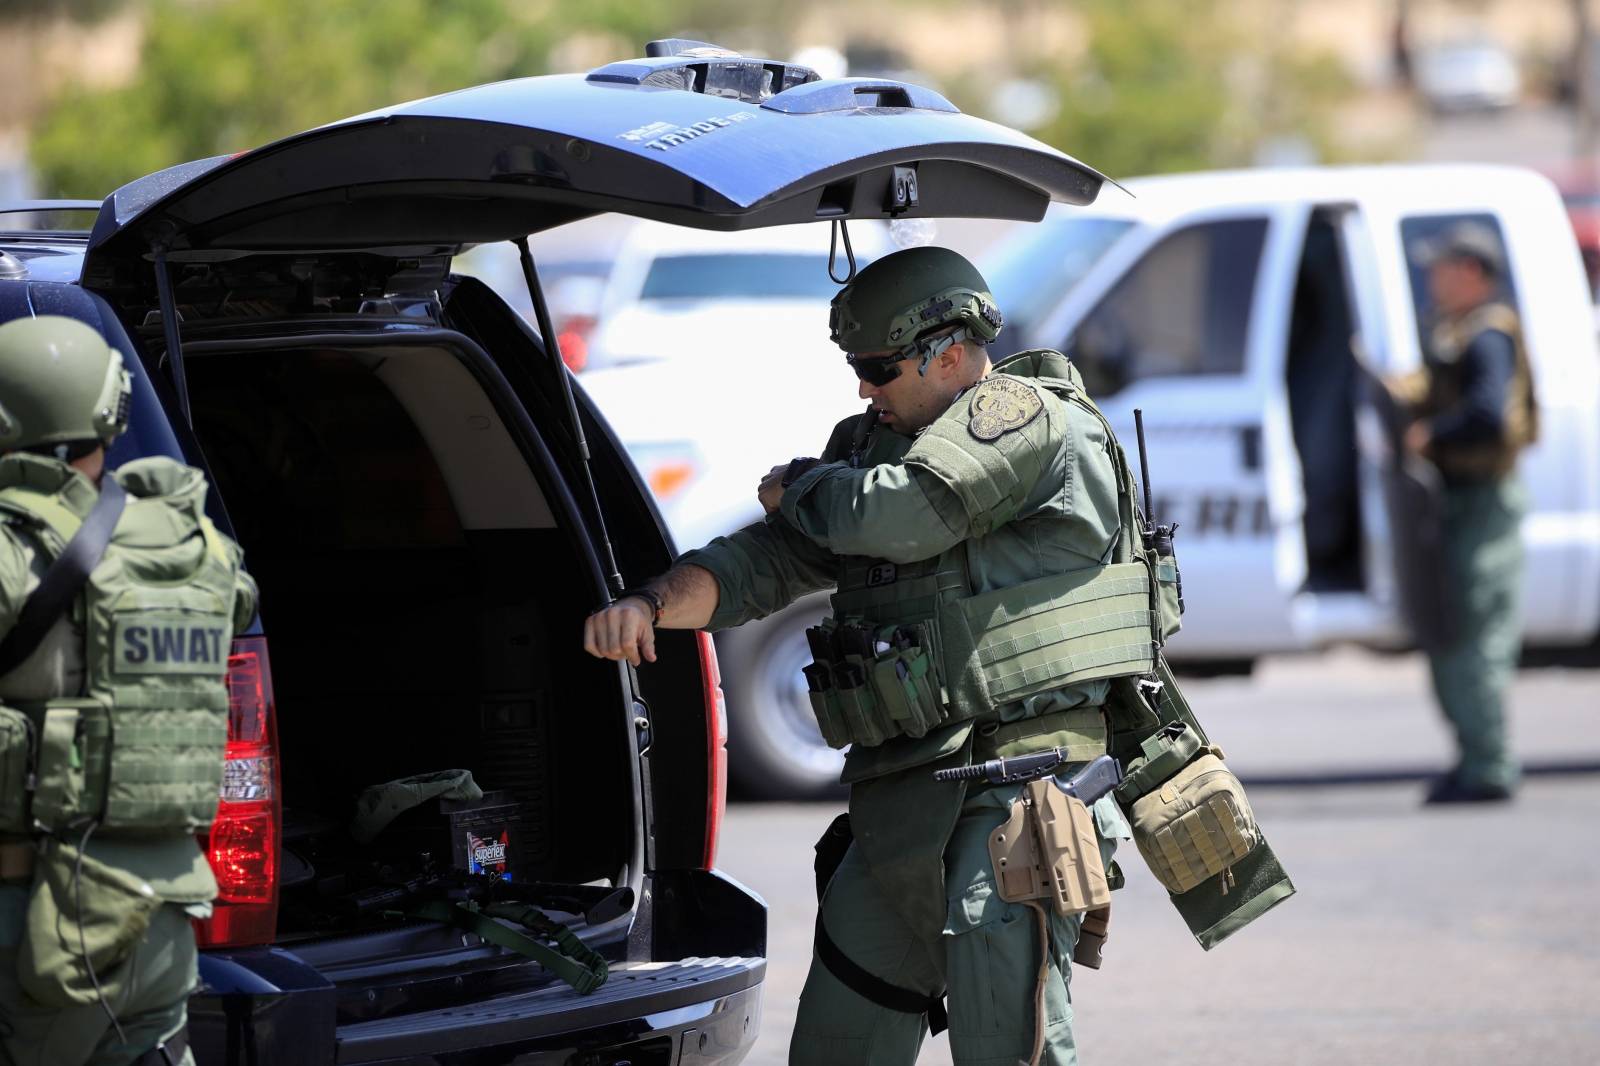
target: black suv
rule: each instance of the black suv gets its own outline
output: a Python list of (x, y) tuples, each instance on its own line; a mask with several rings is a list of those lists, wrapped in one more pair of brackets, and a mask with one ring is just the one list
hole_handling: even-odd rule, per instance
[[(132, 427), (112, 448), (112, 465), (151, 453), (175, 456), (208, 472), (213, 517), (240, 541), (262, 590), (261, 617), (231, 656), (230, 768), (218, 817), (206, 843), (223, 891), (215, 917), (199, 926), (201, 986), (190, 1003), (191, 1035), (200, 1063), (734, 1063), (757, 1035), (765, 948), (764, 903), (713, 868), (725, 786), (724, 712), (712, 642), (702, 633), (662, 632), (658, 662), (636, 670), (582, 654), (581, 620), (621, 587), (665, 569), (675, 553), (635, 469), (541, 336), (552, 336), (532, 260), (521, 245), (539, 331), (479, 282), (450, 274), (452, 257), (470, 244), (511, 239), (608, 210), (724, 231), (801, 221), (939, 215), (1037, 219), (1050, 199), (1089, 202), (1101, 176), (1019, 133), (962, 115), (936, 94), (898, 82), (819, 79), (797, 66), (682, 49), (669, 41), (644, 58), (590, 72), (487, 85), (346, 120), (247, 153), (184, 164), (129, 184), (99, 204), (30, 205), (96, 211), (92, 228), (0, 232), (0, 320), (54, 313), (87, 321), (123, 353), (136, 382)], [(454, 899), (503, 874), (610, 962), (606, 984), (582, 996), (538, 964), (472, 930), (416, 916), (417, 900)], [(487, 793), (481, 804), (433, 802), (409, 811), (368, 845), (351, 838), (352, 800), (367, 785), (444, 769), (469, 769)]]

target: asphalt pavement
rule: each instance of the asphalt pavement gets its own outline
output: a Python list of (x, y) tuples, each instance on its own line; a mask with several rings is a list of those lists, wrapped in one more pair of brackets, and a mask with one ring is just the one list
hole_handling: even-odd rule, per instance
[[(1514, 737), (1531, 774), (1515, 803), (1479, 808), (1426, 809), (1419, 806), (1423, 778), (1446, 767), (1450, 750), (1418, 657), (1339, 652), (1326, 656), (1267, 660), (1251, 678), (1184, 681), (1195, 710), (1248, 786), (1260, 823), (1299, 889), (1295, 897), (1208, 954), (1196, 944), (1130, 845), (1120, 854), (1130, 884), (1116, 895), (1105, 969), (1076, 972), (1072, 983), (1082, 1061), (1089, 1064), (1225, 1062), (1229, 1065), (1600, 1063), (1600, 911), (1592, 904), (1600, 873), (1600, 671), (1541, 669), (1520, 672), (1513, 695)], [(761, 1036), (747, 1063), (782, 1064), (808, 959), (814, 908), (810, 846), (841, 806), (745, 803), (729, 808), (718, 864), (770, 903), (769, 962)], [(947, 1039), (928, 1039), (918, 1063), (949, 1064)]]

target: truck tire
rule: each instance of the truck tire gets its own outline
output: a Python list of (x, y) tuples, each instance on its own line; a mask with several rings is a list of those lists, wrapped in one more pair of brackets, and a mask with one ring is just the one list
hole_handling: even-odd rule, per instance
[(826, 600), (818, 597), (802, 601), (769, 618), (718, 634), (718, 655), (729, 717), (729, 774), (739, 796), (768, 800), (808, 800), (841, 798), (847, 790), (838, 781), (844, 754), (825, 745), (811, 710), (802, 668), (812, 660), (803, 631), (818, 622), (826, 610)]

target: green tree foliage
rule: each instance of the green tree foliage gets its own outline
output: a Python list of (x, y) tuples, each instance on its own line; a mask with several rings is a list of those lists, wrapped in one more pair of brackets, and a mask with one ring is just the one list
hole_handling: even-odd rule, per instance
[(583, 4), (532, 4), (517, 0), (387, 0), (383, 3), (332, 3), (327, 0), (151, 0), (139, 73), (133, 84), (115, 90), (72, 88), (54, 102), (38, 123), (29, 149), (44, 192), (51, 195), (97, 197), (133, 178), (182, 161), (252, 148), (294, 132), (389, 104), (506, 78), (544, 73), (551, 47), (567, 35), (581, 31), (605, 33), (637, 43), (695, 26), (734, 26), (772, 15), (765, 3), (737, 7), (732, 0), (592, 0)]
[(1348, 81), (1332, 59), (1296, 53), (1275, 40), (1270, 26), (1253, 35), (1221, 6), (1182, 9), (1165, 0), (1081, 0), (1077, 7), (1088, 35), (1081, 61), (1051, 65), (1039, 74), (1060, 89), (1060, 112), (1034, 134), (1116, 177), (1252, 163), (1264, 145), (1292, 136), (1322, 159), (1336, 152), (1328, 133), (1330, 111), (1348, 92)]
[(44, 189), (59, 195), (97, 197), (129, 179), (181, 161), (251, 148), (286, 134), (389, 103), (490, 80), (535, 72), (548, 44), (547, 29), (514, 16), (503, 0), (388, 0), (381, 5), (327, 3), (322, 0), (239, 0), (223, 3), (157, 0), (150, 13), (139, 76), (124, 89), (70, 89), (41, 119), (30, 149)]

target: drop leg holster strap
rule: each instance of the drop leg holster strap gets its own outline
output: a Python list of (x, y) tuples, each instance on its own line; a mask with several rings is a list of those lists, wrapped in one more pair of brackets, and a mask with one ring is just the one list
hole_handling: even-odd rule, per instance
[(948, 1017), (943, 992), (930, 996), (894, 985), (872, 974), (849, 959), (827, 933), (819, 907), (816, 924), (814, 949), (818, 959), (831, 974), (852, 991), (873, 1003), (902, 1013), (927, 1015), (930, 1033), (936, 1036), (948, 1028)]
[(134, 1060), (131, 1066), (178, 1066), (182, 1063), (189, 1044), (186, 1025), (175, 1034)]
[(816, 879), (818, 910), (815, 926), (814, 950), (817, 958), (832, 975), (852, 991), (875, 1004), (904, 1013), (927, 1015), (931, 1034), (938, 1035), (949, 1027), (943, 991), (931, 997), (892, 984), (872, 974), (849, 959), (827, 933), (822, 916), (822, 900), (827, 886), (853, 840), (853, 833), (847, 813), (838, 815), (815, 845), (816, 857), (814, 868)]

